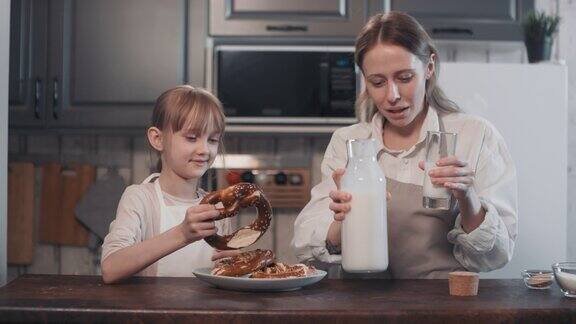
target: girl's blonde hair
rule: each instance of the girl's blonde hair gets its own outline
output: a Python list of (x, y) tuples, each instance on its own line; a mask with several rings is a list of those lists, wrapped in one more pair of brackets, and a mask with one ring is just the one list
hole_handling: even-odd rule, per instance
[[(175, 133), (183, 129), (192, 130), (202, 133), (210, 132), (221, 133), (219, 150), (223, 150), (222, 140), (225, 129), (225, 117), (222, 104), (218, 98), (203, 88), (193, 87), (189, 85), (181, 85), (170, 89), (161, 94), (157, 99), (152, 115), (152, 126), (157, 128), (164, 132)], [(161, 171), (161, 159), (159, 159), (157, 166), (157, 171)]]
[[(440, 62), (437, 50), (432, 43), (431, 39), (422, 26), (412, 17), (405, 13), (393, 11), (385, 14), (381, 13), (370, 18), (357, 37), (355, 47), (355, 60), (357, 65), (361, 70), (366, 53), (378, 44), (385, 43), (400, 46), (418, 57), (425, 64), (429, 61), (431, 54), (435, 54), (435, 72), (426, 82), (426, 89), (425, 102), (436, 109), (440, 112), (449, 113), (462, 111), (457, 104), (447, 97), (437, 83), (440, 67)], [(378, 111), (365, 89), (356, 101), (356, 116), (361, 121), (369, 122)]]

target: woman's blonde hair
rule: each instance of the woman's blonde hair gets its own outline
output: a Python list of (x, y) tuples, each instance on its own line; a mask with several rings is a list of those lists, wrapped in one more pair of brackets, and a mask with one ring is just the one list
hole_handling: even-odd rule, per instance
[[(164, 132), (175, 133), (183, 129), (192, 130), (202, 133), (209, 132), (221, 133), (219, 150), (223, 150), (222, 141), (225, 129), (225, 117), (222, 104), (218, 98), (203, 88), (193, 87), (189, 85), (181, 85), (170, 89), (161, 94), (157, 99), (152, 115), (152, 122), (151, 126), (159, 129)], [(161, 159), (158, 159), (157, 171), (161, 171)]]
[[(461, 111), (457, 104), (447, 97), (437, 83), (440, 66), (440, 62), (438, 53), (429, 36), (421, 25), (411, 16), (401, 12), (393, 12), (395, 11), (384, 14), (380, 13), (370, 18), (357, 37), (355, 47), (355, 60), (358, 67), (363, 68), (362, 66), (366, 53), (378, 44), (384, 43), (393, 44), (404, 48), (416, 56), (425, 64), (429, 61), (431, 55), (435, 53), (435, 72), (426, 82), (426, 89), (425, 102), (436, 109), (440, 112), (448, 113)], [(359, 96), (356, 101), (356, 116), (361, 121), (370, 121), (376, 113), (378, 111), (365, 89)]]

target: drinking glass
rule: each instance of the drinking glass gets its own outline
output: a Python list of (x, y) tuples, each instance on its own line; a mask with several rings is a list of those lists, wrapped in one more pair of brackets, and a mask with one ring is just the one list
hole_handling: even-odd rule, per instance
[(436, 186), (432, 184), (428, 172), (432, 169), (436, 167), (436, 162), (442, 158), (454, 155), (456, 146), (457, 134), (455, 133), (435, 131), (428, 131), (426, 139), (425, 158), (425, 171), (423, 187), (423, 207), (434, 209), (442, 209), (446, 210), (450, 208), (451, 200), (451, 195), (450, 190), (442, 186)]

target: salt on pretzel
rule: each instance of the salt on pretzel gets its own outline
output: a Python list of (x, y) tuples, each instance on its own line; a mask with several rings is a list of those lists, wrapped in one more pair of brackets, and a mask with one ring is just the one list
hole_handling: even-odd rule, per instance
[(265, 232), (269, 227), (271, 220), (271, 208), (270, 204), (259, 187), (251, 183), (240, 183), (221, 190), (210, 193), (203, 198), (200, 204), (209, 204), (216, 205), (222, 202), (223, 208), (219, 209), (220, 215), (213, 220), (218, 220), (238, 215), (240, 209), (252, 206), (257, 209), (257, 217), (252, 223), (237, 230), (231, 234), (222, 236), (217, 234), (206, 237), (205, 241), (214, 248), (221, 250), (227, 250), (243, 248), (251, 245), (257, 241)]
[(251, 273), (250, 278), (263, 279), (270, 279), (275, 278), (277, 279), (286, 278), (305, 277), (309, 275), (314, 274), (316, 270), (314, 267), (303, 264), (285, 264), (280, 262), (276, 262), (258, 270)]

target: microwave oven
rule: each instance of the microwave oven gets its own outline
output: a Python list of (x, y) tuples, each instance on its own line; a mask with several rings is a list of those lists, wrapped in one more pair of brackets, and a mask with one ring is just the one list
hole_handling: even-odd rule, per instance
[(349, 124), (356, 122), (354, 106), (361, 80), (359, 70), (354, 63), (354, 48), (346, 46), (276, 46), (218, 45), (213, 48), (212, 56), (211, 89), (222, 102), (229, 124)]

